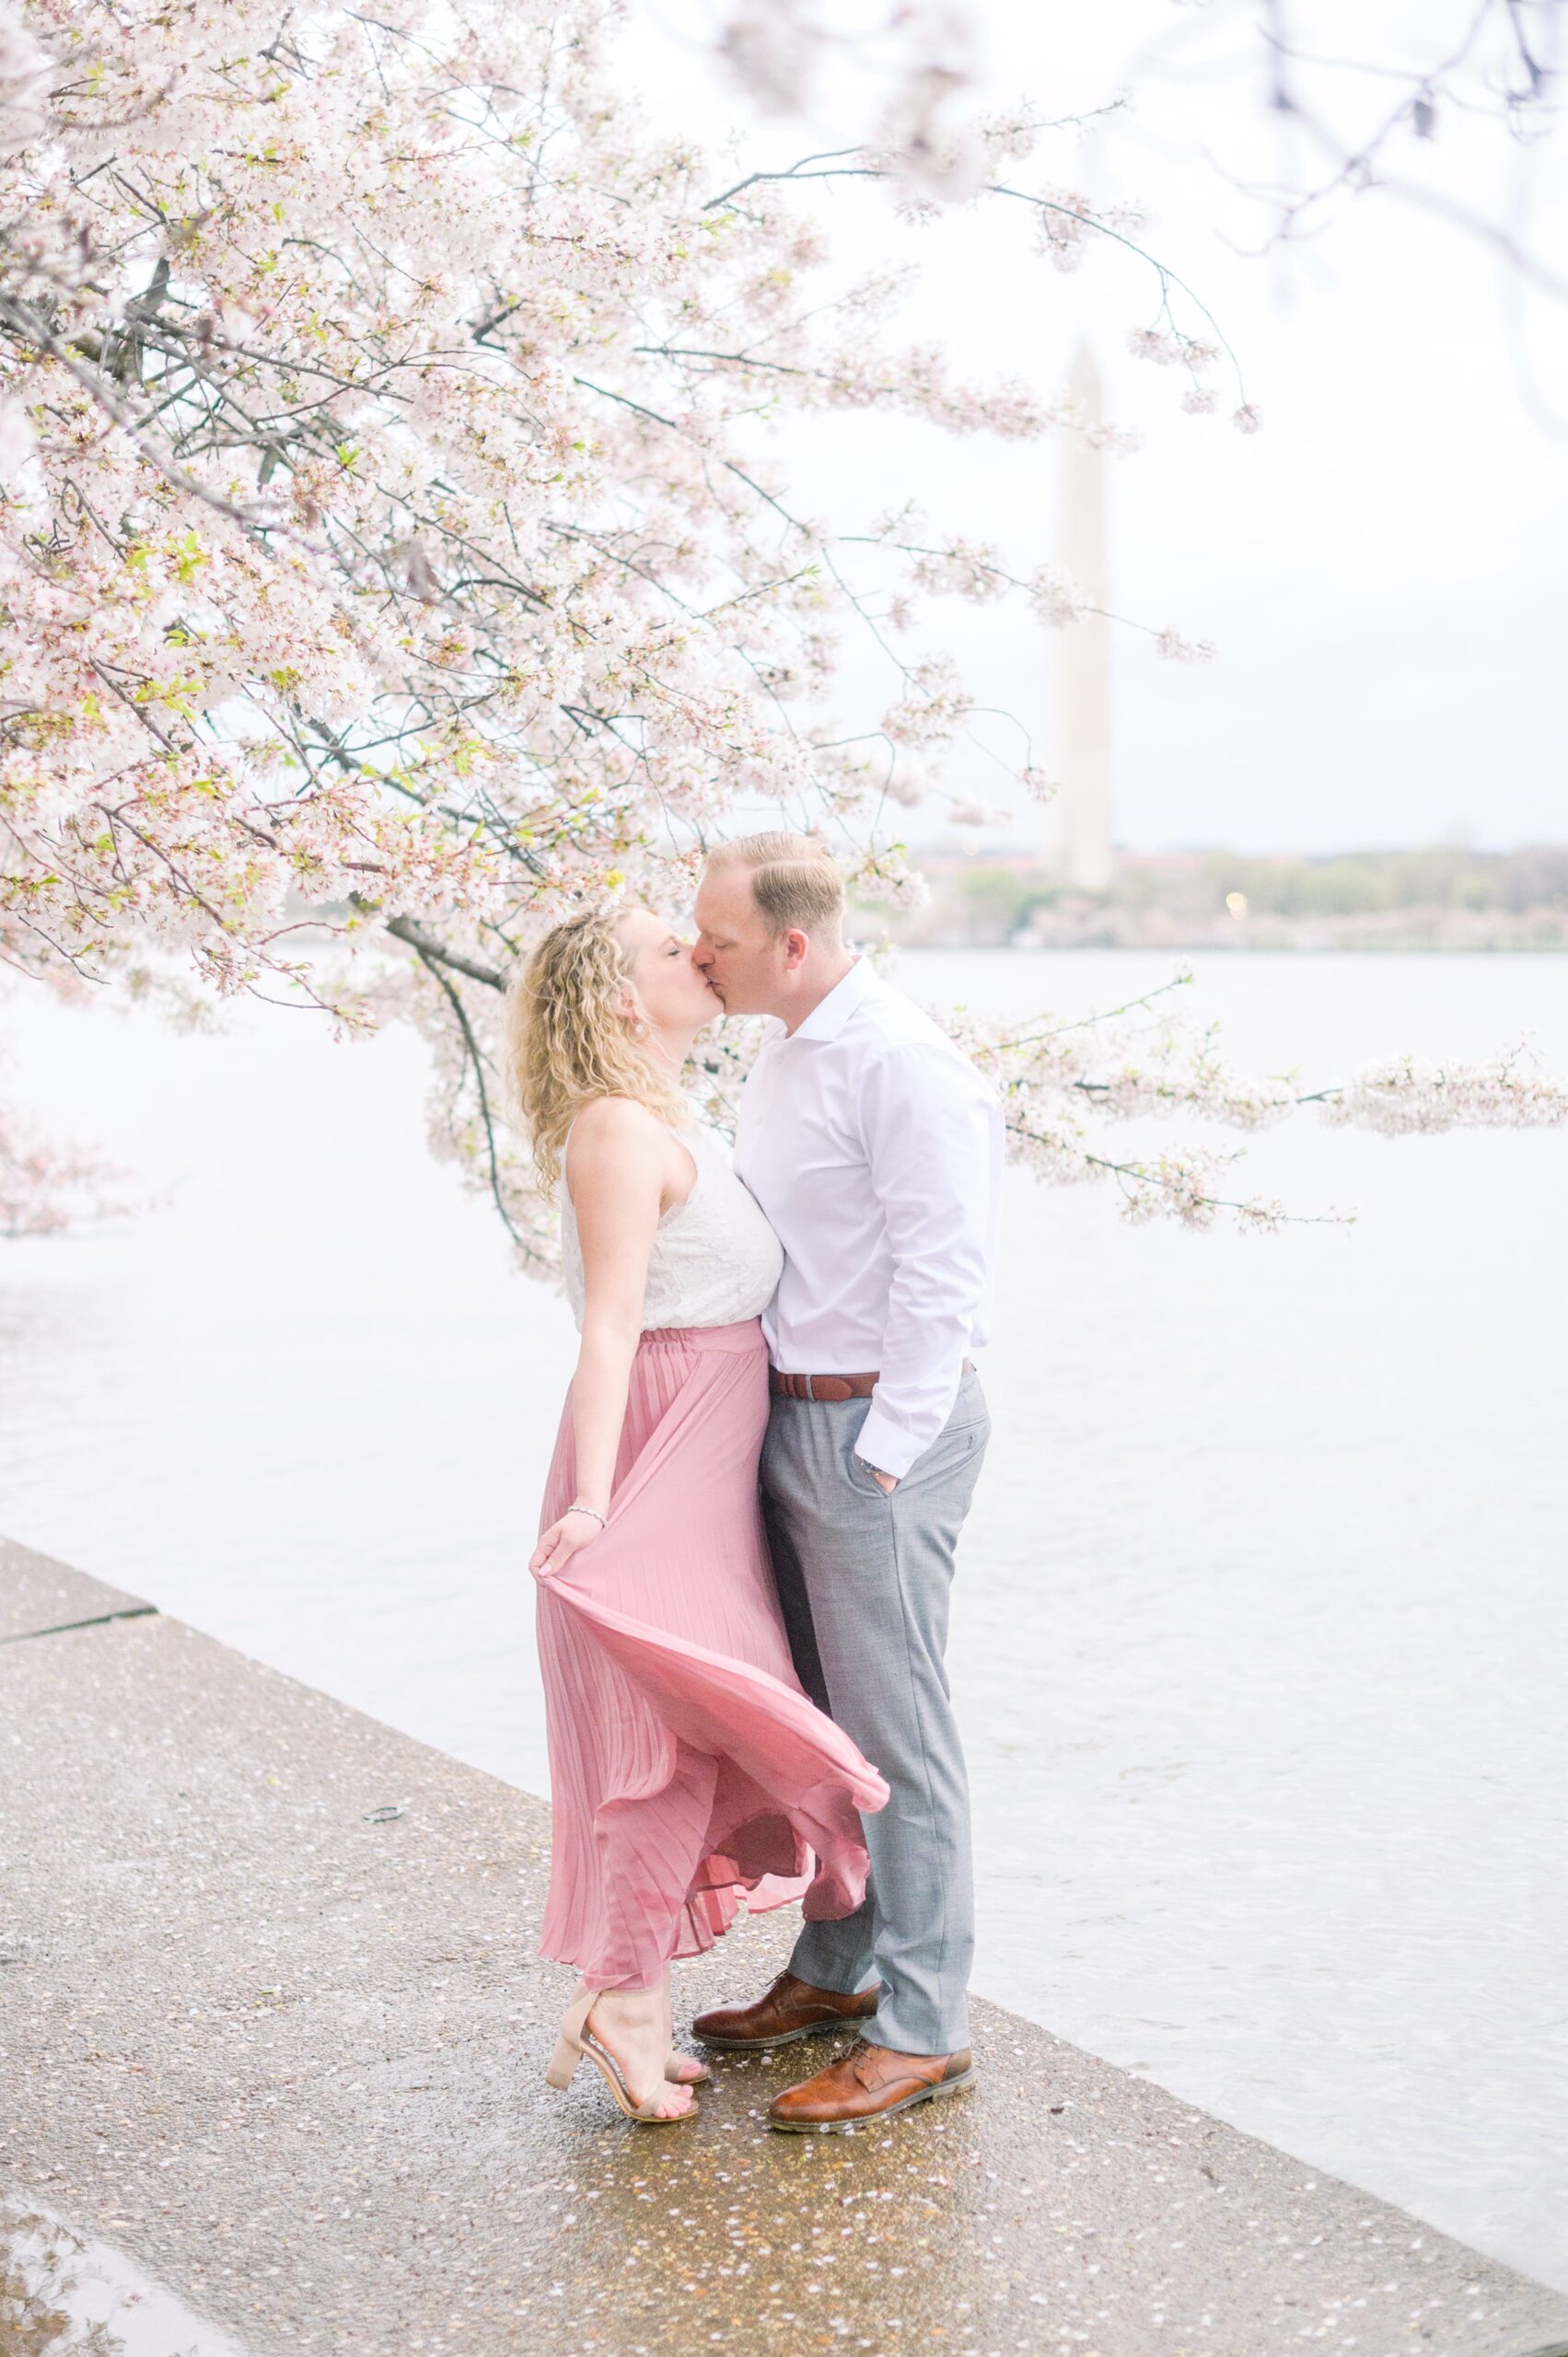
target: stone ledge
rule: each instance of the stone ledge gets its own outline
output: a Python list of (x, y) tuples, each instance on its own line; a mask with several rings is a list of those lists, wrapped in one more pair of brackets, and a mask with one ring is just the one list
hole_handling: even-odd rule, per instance
[(115, 1616), (148, 1614), (156, 1608), (143, 1600), (7, 1538), (0, 1538), (0, 1643), (87, 1624)]

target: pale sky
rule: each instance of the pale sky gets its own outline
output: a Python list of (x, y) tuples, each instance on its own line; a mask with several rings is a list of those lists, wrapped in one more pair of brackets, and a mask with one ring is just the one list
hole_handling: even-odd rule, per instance
[[(1150, 211), (1145, 241), (1204, 296), (1239, 355), (1266, 428), (1255, 437), (1178, 412), (1180, 379), (1128, 354), (1128, 330), (1154, 320), (1150, 273), (1132, 257), (1100, 254), (1066, 277), (1032, 254), (1021, 207), (958, 211), (933, 232), (892, 238), (883, 200), (853, 185), (807, 192), (855, 264), (899, 247), (923, 261), (923, 284), (903, 316), (910, 336), (940, 335), (963, 375), (1019, 374), (1053, 391), (1086, 333), (1107, 380), (1107, 414), (1144, 433), (1143, 450), (1110, 463), (1113, 605), (1127, 615), (1218, 642), (1221, 659), (1204, 670), (1164, 664), (1131, 632), (1115, 637), (1117, 834), (1127, 846), (1320, 850), (1457, 839), (1495, 848), (1568, 836), (1564, 638), (1568, 611), (1568, 306), (1522, 296), (1514, 273), (1460, 232), (1380, 194), (1360, 198), (1311, 248), (1260, 261), (1233, 250), (1259, 240), (1258, 215), (1214, 168), (1268, 172), (1280, 125), (1257, 101), (1253, 10), (1160, 0), (1098, 0), (1094, 10), (1029, 0), (979, 0), (992, 97), (1032, 95), (1050, 116), (1081, 111), (1135, 84), (1136, 104), (1081, 150), (1070, 135), (1052, 142), (1051, 175)], [(796, 433), (794, 464), (811, 512), (868, 516), (916, 489), (933, 521), (999, 540), (1021, 573), (1051, 555), (1054, 447), (948, 439), (878, 419), (838, 418)], [(711, 12), (692, 0), (633, 0), (637, 75), (657, 119), (713, 136), (734, 128), (756, 161), (778, 165), (865, 130), (856, 93), (833, 93), (812, 123), (759, 120), (707, 64)], [(1528, 233), (1533, 249), (1568, 275), (1568, 144), (1521, 154), (1497, 131), (1448, 114), (1429, 149), (1401, 133), (1390, 161)], [(1026, 720), (1049, 767), (1042, 637), (1022, 614), (943, 605), (936, 628), (991, 701)], [(1467, 18), (1467, 0), (1297, 0), (1296, 40), (1325, 53), (1388, 63), (1433, 53), (1429, 27)], [(1330, 87), (1345, 127), (1393, 87), (1376, 77), (1337, 76)], [(993, 847), (1030, 848), (1039, 817), (1028, 808)], [(954, 782), (996, 800), (994, 774), (972, 760)], [(1165, 73), (1148, 70), (1149, 42), (1171, 44)]]

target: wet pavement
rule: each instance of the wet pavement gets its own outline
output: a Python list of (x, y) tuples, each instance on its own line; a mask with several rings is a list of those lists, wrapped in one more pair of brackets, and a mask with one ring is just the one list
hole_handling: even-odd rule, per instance
[[(826, 2042), (721, 2061), (696, 2125), (642, 2131), (620, 2119), (597, 2077), (554, 2096), (541, 2078), (571, 1976), (532, 1956), (549, 1843), (544, 1806), (153, 1613), (105, 1619), (97, 1583), (0, 1544), (0, 1747), (6, 1869), (0, 1918), (0, 2172), (15, 2197), (108, 2248), (192, 2315), (164, 2349), (126, 2342), (127, 2357), (229, 2357), (224, 2335), (255, 2357), (308, 2348), (376, 2357), (661, 2357), (664, 2351), (951, 2352), (953, 2357), (1280, 2357), (1302, 2348), (1374, 2357), (1513, 2357), (1568, 2351), (1568, 2300), (988, 2004), (976, 2009), (977, 2089), (851, 2138), (777, 2137), (763, 2123), (770, 2095), (835, 2049)], [(681, 2013), (754, 1992), (783, 1960), (788, 1922), (760, 1918), (676, 1976)], [(67, 2357), (72, 2341), (12, 2339), (0, 2306), (0, 2357)]]
[(0, 2357), (243, 2357), (236, 2344), (145, 2276), (124, 2254), (86, 2237), (26, 2203), (0, 2200)]

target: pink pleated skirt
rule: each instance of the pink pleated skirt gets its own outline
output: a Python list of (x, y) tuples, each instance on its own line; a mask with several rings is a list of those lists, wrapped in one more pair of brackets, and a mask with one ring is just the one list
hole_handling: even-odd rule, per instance
[[(793, 1669), (761, 1529), (756, 1473), (769, 1410), (766, 1349), (756, 1319), (725, 1327), (645, 1332), (635, 1356), (607, 1530), (537, 1585), (538, 1643), (546, 1701), (552, 1804), (552, 1866), (540, 1954), (577, 1968), (596, 1988), (654, 1987), (672, 1958), (704, 1952), (729, 1925), (743, 1893), (753, 1910), (802, 1898), (808, 1918), (842, 1917), (862, 1901), (868, 1865), (859, 1817), (884, 1805), (888, 1787), (846, 1736), (807, 1698)], [(541, 1529), (557, 1518), (575, 1496), (575, 1447), (569, 1394), (542, 1504)]]

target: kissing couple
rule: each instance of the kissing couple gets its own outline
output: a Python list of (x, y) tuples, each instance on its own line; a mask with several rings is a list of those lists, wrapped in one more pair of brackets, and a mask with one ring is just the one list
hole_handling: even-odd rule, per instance
[[(508, 1000), (510, 1077), (544, 1182), (561, 1190), (564, 1279), (581, 1337), (532, 1556), (552, 1794), (552, 1864), (540, 1953), (580, 1973), (547, 2077), (558, 2088), (588, 2058), (624, 2114), (644, 2124), (691, 2119), (709, 2067), (673, 2043), (669, 1964), (712, 1947), (745, 1898), (753, 1911), (801, 1898), (804, 1920), (787, 1968), (755, 2002), (698, 2015), (692, 2035), (715, 2050), (769, 2049), (822, 2033), (859, 2032), (840, 2057), (773, 2100), (769, 2124), (782, 2131), (841, 2131), (963, 2087), (974, 2078), (965, 2003), (974, 1922), (967, 1779), (944, 1663), (955, 1552), (990, 1432), (971, 1352), (984, 1341), (995, 1253), (1003, 1122), (993, 1092), (938, 1027), (844, 944), (842, 888), (832, 855), (816, 839), (780, 831), (729, 842), (707, 860), (689, 943), (645, 907), (574, 915), (544, 936)], [(696, 1037), (722, 1015), (773, 1017), (740, 1098), (733, 1166), (680, 1085)]]

